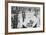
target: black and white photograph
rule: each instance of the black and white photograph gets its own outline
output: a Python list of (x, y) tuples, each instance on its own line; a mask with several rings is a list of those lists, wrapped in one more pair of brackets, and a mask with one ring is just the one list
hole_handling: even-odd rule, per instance
[(11, 6), (11, 28), (13, 29), (18, 28), (16, 29), (23, 28), (30, 28), (28, 27), (32, 28), (35, 28), (40, 27), (40, 7), (23, 7), (15, 6)]
[(42, 5), (38, 4), (28, 4), (24, 3), (26, 4), (22, 3), (8, 3), (8, 32), (27, 32), (32, 31), (30, 32), (35, 31), (43, 31), (43, 5), (41, 4)]

